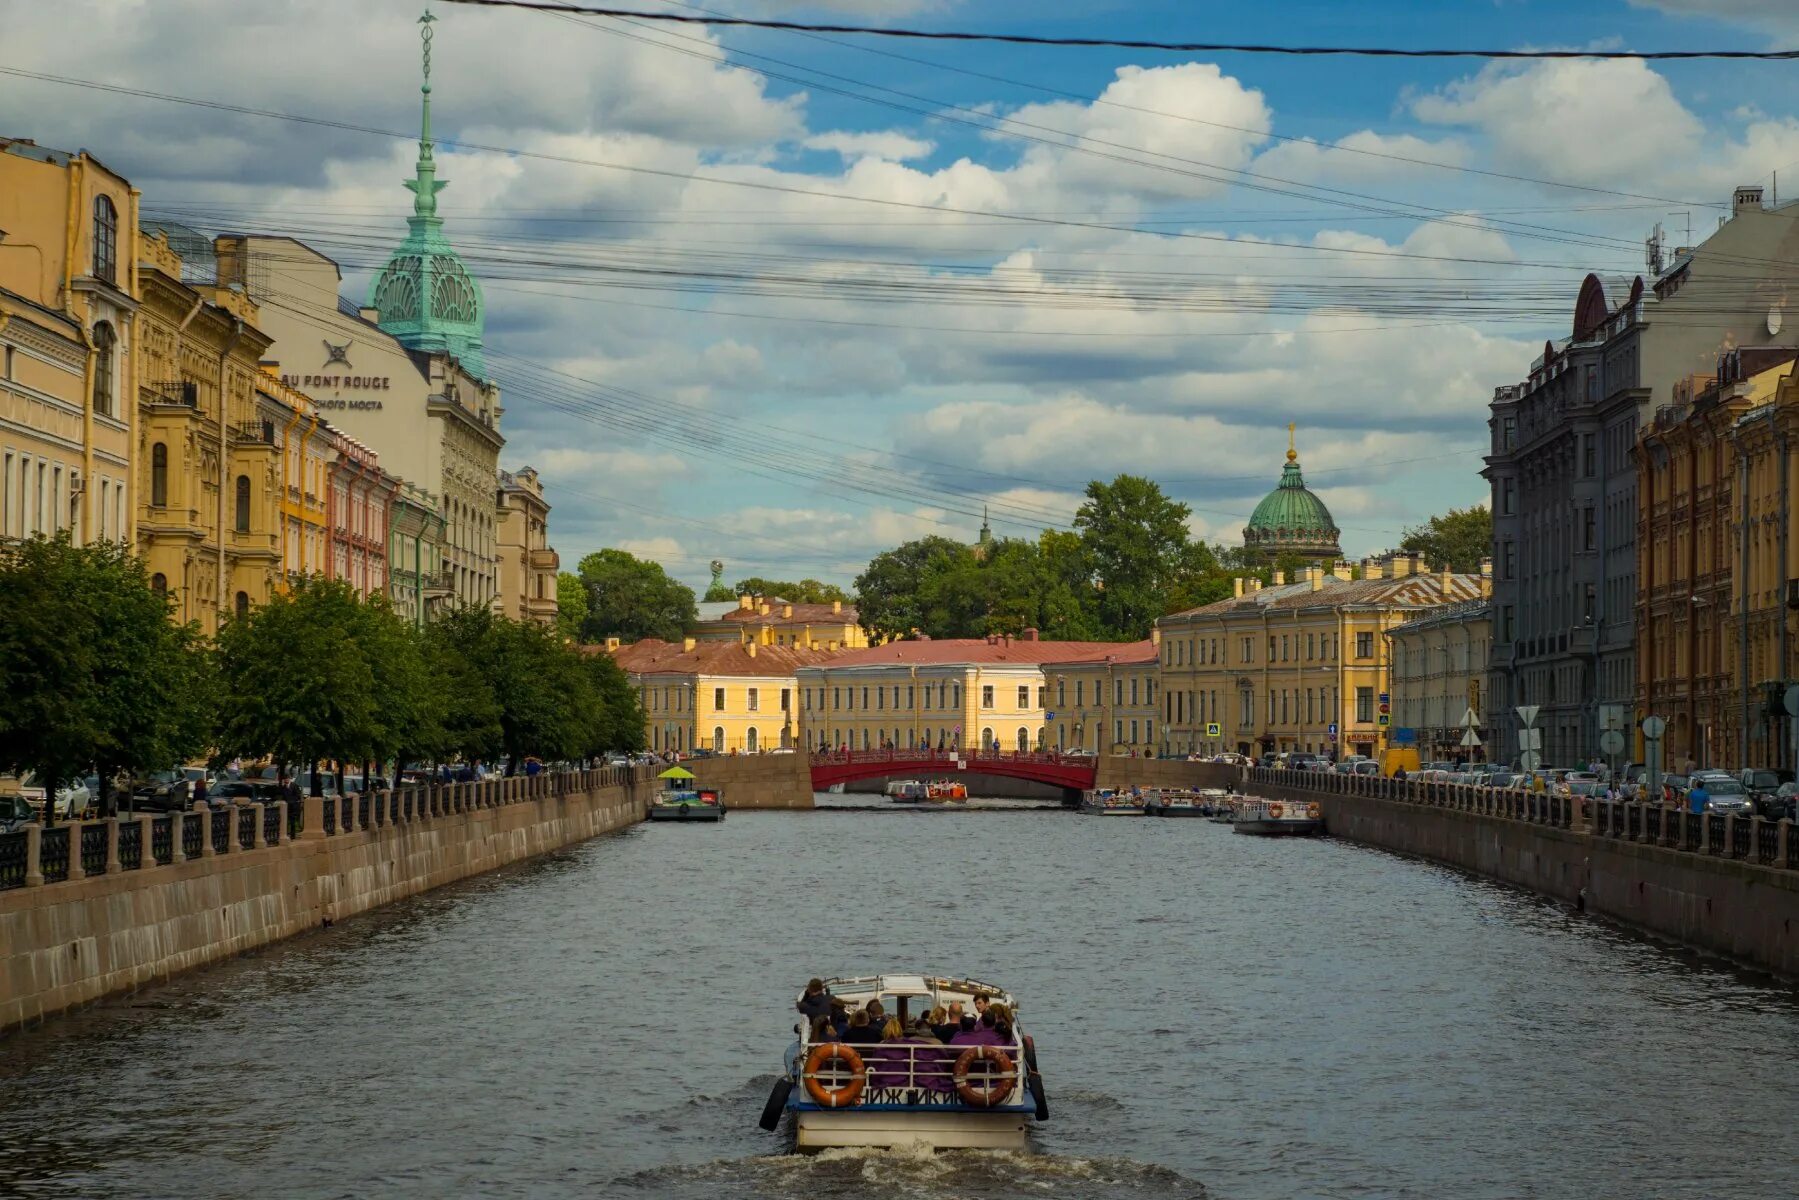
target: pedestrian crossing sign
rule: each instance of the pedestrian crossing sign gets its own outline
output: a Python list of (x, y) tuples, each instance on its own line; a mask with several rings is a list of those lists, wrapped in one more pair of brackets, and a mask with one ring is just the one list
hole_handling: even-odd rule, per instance
[(1221, 724), (1214, 722), (1206, 724), (1206, 735), (1209, 737), (1217, 737), (1221, 736)]
[(1378, 714), (1378, 725), (1381, 727), (1386, 727), (1390, 725), (1391, 718), (1390, 714), (1384, 713)]

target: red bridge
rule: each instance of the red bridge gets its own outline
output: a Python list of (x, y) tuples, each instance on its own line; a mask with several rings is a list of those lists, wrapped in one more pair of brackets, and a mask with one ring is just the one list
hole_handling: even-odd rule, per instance
[(1048, 752), (1024, 752), (993, 750), (898, 749), (815, 753), (810, 760), (811, 783), (815, 792), (852, 781), (883, 777), (902, 778), (979, 774), (1017, 778), (1078, 791), (1094, 787), (1098, 764), (1092, 756), (1071, 756)]

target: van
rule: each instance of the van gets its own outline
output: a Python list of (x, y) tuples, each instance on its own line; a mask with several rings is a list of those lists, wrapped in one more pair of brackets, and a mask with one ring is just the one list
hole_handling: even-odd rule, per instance
[(1390, 777), (1403, 768), (1410, 775), (1416, 774), (1420, 769), (1420, 758), (1415, 747), (1406, 746), (1388, 747), (1383, 753), (1380, 762), (1380, 774)]

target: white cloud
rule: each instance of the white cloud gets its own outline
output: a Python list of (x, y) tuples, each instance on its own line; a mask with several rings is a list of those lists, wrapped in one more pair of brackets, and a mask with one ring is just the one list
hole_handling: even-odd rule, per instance
[(925, 157), (934, 149), (934, 143), (896, 131), (857, 132), (832, 131), (808, 137), (801, 143), (805, 148), (839, 153), (846, 161), (869, 158), (903, 161)]
[(1466, 144), (1454, 139), (1432, 141), (1409, 134), (1387, 135), (1364, 129), (1331, 143), (1284, 141), (1258, 156), (1253, 169), (1259, 174), (1308, 183), (1389, 181), (1442, 178), (1442, 166), (1459, 167), (1468, 165), (1472, 155)]

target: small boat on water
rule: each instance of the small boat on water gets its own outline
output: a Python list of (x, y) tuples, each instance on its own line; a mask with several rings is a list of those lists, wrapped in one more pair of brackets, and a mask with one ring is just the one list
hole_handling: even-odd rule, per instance
[(926, 786), (925, 800), (933, 802), (964, 802), (968, 797), (967, 786), (955, 780), (931, 780)]
[(894, 803), (921, 803), (927, 799), (927, 788), (923, 782), (916, 780), (897, 780), (888, 782), (885, 789), (886, 794)]
[(800, 1037), (787, 1051), (784, 1071), (767, 1100), (759, 1125), (765, 1130), (776, 1131), (784, 1114), (792, 1113), (796, 1149), (807, 1152), (836, 1147), (888, 1147), (919, 1144), (935, 1149), (1025, 1150), (1028, 1122), (1048, 1120), (1048, 1106), (1032, 1040), (1018, 1029), (1016, 1002), (1002, 988), (972, 980), (911, 973), (825, 979), (828, 995), (845, 1002), (853, 1012), (878, 999), (884, 1011), (907, 1027), (934, 1008), (959, 1003), (972, 1014), (977, 999), (1005, 1006), (1014, 1019), (1009, 1035), (988, 1028), (978, 1044), (948, 1044), (922, 1039), (870, 1045), (811, 1041), (805, 1025), (797, 1027)]
[(1146, 811), (1144, 795), (1116, 791), (1112, 789), (1090, 789), (1082, 793), (1079, 810), (1084, 813), (1108, 816), (1144, 816)]
[(1265, 836), (1308, 836), (1322, 833), (1324, 829), (1321, 807), (1316, 803), (1265, 800), (1253, 798), (1238, 800), (1233, 821), (1233, 832)]
[(1221, 791), (1211, 792), (1193, 789), (1157, 789), (1145, 792), (1145, 815), (1159, 817), (1201, 817), (1213, 815), (1212, 803), (1214, 796), (1221, 797), (1225, 794)]
[(726, 810), (718, 788), (671, 789), (656, 793), (646, 816), (650, 821), (689, 821), (712, 822), (722, 821)]

